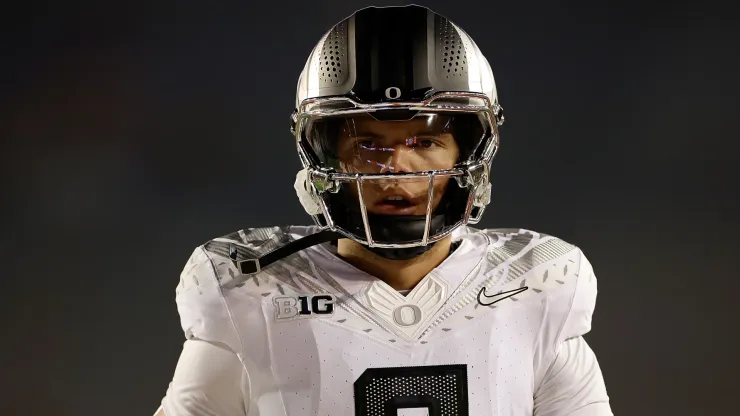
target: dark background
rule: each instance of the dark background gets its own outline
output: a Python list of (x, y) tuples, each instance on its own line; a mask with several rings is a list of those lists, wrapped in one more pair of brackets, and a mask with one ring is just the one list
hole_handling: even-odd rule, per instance
[[(297, 77), (313, 45), (330, 26), (368, 3), (357, 1), (268, 2), (258, 5), (245, 1), (214, 4), (203, 1), (132, 3), (44, 4), (3, 11), (2, 82), (2, 229), (0, 245), (4, 267), (0, 311), (5, 319), (1, 349), (0, 415), (150, 415), (157, 408), (170, 380), (183, 340), (173, 297), (179, 273), (195, 245), (238, 228), (308, 222), (291, 188), (299, 165), (288, 127)], [(647, 2), (463, 1), (421, 1), (459, 24), (474, 38), (492, 63), (507, 121), (502, 131), (502, 148), (493, 167), (493, 201), (482, 225), (489, 227), (523, 227), (555, 235), (582, 247), (598, 273), (600, 294), (589, 342), (597, 352), (616, 415), (738, 415), (738, 311), (733, 304), (738, 290), (738, 128), (739, 20), (732, 10), (703, 2), (674, 2), (659, 6)]]

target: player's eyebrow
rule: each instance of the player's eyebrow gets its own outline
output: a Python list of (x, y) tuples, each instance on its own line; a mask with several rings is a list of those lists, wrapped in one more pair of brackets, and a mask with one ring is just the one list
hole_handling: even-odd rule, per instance
[(434, 132), (429, 130), (425, 130), (423, 131), (419, 131), (412, 135), (412, 137), (417, 136), (435, 136), (433, 137), (441, 136), (440, 132)]
[(351, 137), (356, 138), (368, 138), (377, 139), (385, 137), (384, 135), (380, 135), (376, 133), (370, 132), (358, 131), (353, 135), (351, 135)]

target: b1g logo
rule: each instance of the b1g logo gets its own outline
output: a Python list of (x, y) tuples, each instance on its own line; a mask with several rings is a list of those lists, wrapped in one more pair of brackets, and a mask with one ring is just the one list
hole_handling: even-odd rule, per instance
[(315, 318), (325, 317), (334, 313), (335, 296), (328, 294), (320, 294), (318, 295), (310, 295), (294, 297), (284, 296), (273, 298), (273, 302), (276, 308), (275, 320), (279, 321), (304, 318), (317, 317)]

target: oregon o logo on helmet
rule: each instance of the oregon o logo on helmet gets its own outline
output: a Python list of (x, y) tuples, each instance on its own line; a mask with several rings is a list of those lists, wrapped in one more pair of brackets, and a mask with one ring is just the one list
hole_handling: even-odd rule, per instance
[(385, 91), (385, 97), (389, 99), (396, 99), (400, 98), (401, 94), (401, 92), (400, 88), (396, 87), (388, 87)]

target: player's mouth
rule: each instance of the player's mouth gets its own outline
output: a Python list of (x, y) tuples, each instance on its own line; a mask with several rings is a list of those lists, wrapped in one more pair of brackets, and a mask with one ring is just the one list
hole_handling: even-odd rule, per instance
[(386, 196), (378, 202), (374, 204), (372, 211), (377, 214), (390, 215), (423, 215), (424, 212), (419, 211), (425, 211), (426, 206), (421, 207), (418, 198), (414, 199), (404, 195), (393, 195), (391, 196)]

